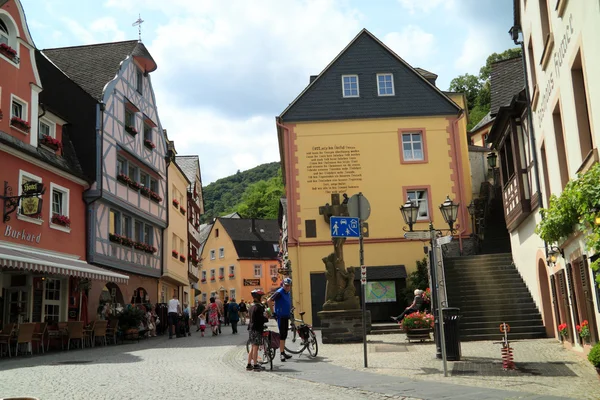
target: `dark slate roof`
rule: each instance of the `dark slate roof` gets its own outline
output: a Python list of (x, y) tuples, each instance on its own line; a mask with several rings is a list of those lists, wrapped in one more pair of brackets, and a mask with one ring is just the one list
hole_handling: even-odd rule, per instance
[(199, 157), (196, 155), (190, 155), (182, 156), (176, 155), (176, 163), (180, 168), (191, 183), (192, 192), (195, 188), (196, 180), (196, 173), (199, 168)]
[(78, 161), (73, 145), (69, 139), (69, 136), (64, 129), (63, 132), (62, 140), (63, 150), (62, 155), (58, 155), (41, 147), (35, 147), (18, 139), (0, 130), (0, 142), (16, 150), (20, 151), (46, 163), (71, 174), (76, 177), (89, 182), (85, 176)]
[(490, 78), (491, 90), (491, 101), (490, 114), (492, 117), (496, 115), (500, 107), (510, 104), (512, 98), (522, 90), (525, 84), (523, 70), (522, 57), (519, 56), (514, 58), (497, 62), (492, 64), (492, 69)]
[(489, 123), (493, 122), (494, 119), (489, 112), (469, 131), (469, 133), (473, 133), (475, 132)]
[[(367, 30), (363, 29), (333, 61), (311, 82), (281, 114), (280, 118), (286, 122), (397, 117), (441, 115), (455, 115), (461, 111), (460, 107), (434, 85), (425, 77), (407, 63)], [(382, 72), (393, 73), (395, 96), (378, 96), (376, 74)], [(344, 98), (342, 94), (342, 75), (359, 75), (359, 98)]]
[[(273, 260), (277, 258), (278, 254), (273, 245), (279, 243), (280, 231), (277, 220), (247, 219), (234, 218), (218, 218), (232, 241), (237, 253), (239, 259), (268, 259)], [(251, 228), (254, 221), (254, 230)]]
[(71, 79), (97, 100), (101, 101), (103, 97), (103, 91), (106, 84), (114, 79), (119, 70), (121, 62), (131, 55), (143, 55), (151, 58), (144, 45), (136, 40), (128, 41), (49, 49), (41, 50), (47, 57)]
[[(390, 266), (367, 266), (367, 280), (388, 280), (403, 279), (407, 278), (407, 274), (406, 269), (404, 265), (392, 265)], [(355, 280), (360, 280), (360, 268), (356, 267), (355, 270)]]

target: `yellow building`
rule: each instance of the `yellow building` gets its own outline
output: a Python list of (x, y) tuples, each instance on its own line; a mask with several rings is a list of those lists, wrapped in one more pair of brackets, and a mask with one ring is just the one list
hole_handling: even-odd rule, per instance
[[(367, 306), (374, 321), (389, 320), (389, 315), (396, 315), (407, 305), (401, 293), (406, 284), (406, 276), (416, 268), (416, 262), (424, 257), (423, 242), (405, 240), (403, 229), (404, 223), (399, 208), (410, 198), (419, 204), (419, 219), (414, 229), (426, 229), (431, 221), (437, 229), (448, 229), (438, 207), (448, 196), (460, 205), (458, 219), (459, 234), (455, 235), (456, 241), (470, 234), (470, 222), (466, 206), (471, 202), (471, 191), (464, 95), (444, 92), (435, 87), (436, 75), (424, 70), (413, 68), (369, 32), (363, 29), (352, 41), (318, 76), (311, 76), (308, 87), (277, 117), (277, 127), (287, 201), (282, 230), (287, 243), (282, 243), (284, 268), (289, 258), (292, 270), (294, 307), (306, 312), (305, 318), (318, 326), (317, 312), (321, 310), (325, 295), (325, 268), (322, 258), (333, 252), (329, 226), (319, 212), (319, 207), (332, 203), (332, 194), (355, 194), (361, 191), (370, 203), (369, 237), (364, 240), (368, 281), (385, 283), (389, 292), (381, 302), (369, 295)], [(358, 239), (348, 239), (344, 247), (345, 266), (359, 266)], [(360, 288), (357, 275), (355, 287)]]
[(245, 219), (239, 218), (216, 218), (202, 250), (202, 264), (200, 286), (203, 301), (207, 301), (209, 297), (235, 298), (238, 302), (242, 299), (249, 301), (251, 291), (258, 288), (268, 292), (280, 286), (280, 280), (278, 273), (279, 263), (277, 259), (279, 251), (279, 228), (276, 220)]
[(166, 302), (173, 297), (173, 293), (177, 293), (182, 305), (194, 299), (189, 293), (194, 290), (190, 287), (188, 276), (188, 238), (187, 205), (187, 192), (190, 182), (175, 160), (176, 153), (173, 141), (168, 141), (168, 148), (168, 197), (167, 201), (168, 211), (168, 226), (165, 232), (164, 242), (166, 246), (163, 263), (163, 272), (159, 282), (159, 294), (160, 302)]

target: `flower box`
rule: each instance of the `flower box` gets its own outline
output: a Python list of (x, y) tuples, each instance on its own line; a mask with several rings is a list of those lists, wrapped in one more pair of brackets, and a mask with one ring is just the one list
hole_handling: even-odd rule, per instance
[(180, 209), (180, 211), (182, 215), (185, 215), (186, 211), (186, 210), (185, 208), (181, 206)]
[(219, 276), (219, 280), (224, 280), (224, 276)]
[(11, 118), (10, 124), (14, 127), (18, 129), (27, 133), (29, 133), (31, 128), (30, 124), (26, 121), (18, 117), (15, 116)]
[(228, 274), (229, 278), (233, 278), (236, 276), (233, 274), (229, 274), (229, 276)]
[(51, 219), (52, 224), (60, 225), (65, 227), (69, 227), (70, 225), (70, 220), (68, 216), (61, 215), (57, 214), (54, 214)]
[(157, 252), (157, 248), (150, 245), (146, 243), (142, 242), (135, 242), (134, 244), (134, 248), (145, 252), (151, 254), (153, 254)]
[(178, 251), (174, 250), (172, 250), (172, 255), (174, 258), (178, 258), (179, 254)]
[(155, 202), (160, 203), (163, 199), (156, 193), (151, 190), (149, 190), (150, 194), (150, 199)]
[(206, 278), (202, 278), (200, 281), (202, 282), (200, 283), (206, 283), (207, 282)]
[(138, 191), (142, 188), (142, 185), (139, 183), (134, 181), (130, 181), (129, 183), (128, 181), (128, 186), (133, 189), (133, 190)]
[(129, 184), (133, 182), (128, 176), (122, 173), (119, 173), (117, 176), (117, 180), (125, 184)]
[(145, 139), (144, 142), (144, 146), (149, 149), (152, 150), (156, 148), (156, 145), (151, 141), (147, 139)]
[(151, 193), (151, 190), (144, 186), (143, 185), (140, 189), (140, 193), (145, 197), (150, 197)]
[(0, 45), (0, 53), (4, 55), (10, 59), (10, 60), (14, 60), (17, 54), (17, 51), (8, 45), (4, 43), (3, 43), (1, 44)]
[(124, 236), (115, 234), (109, 234), (109, 240), (116, 243), (120, 244), (124, 246), (131, 247), (134, 245), (134, 241)]
[(197, 265), (199, 262), (199, 260), (197, 256), (191, 255), (190, 254), (189, 258), (191, 262), (195, 265)]
[(57, 139), (51, 137), (51, 136), (47, 135), (43, 135), (42, 139), (41, 140), (41, 144), (50, 148), (56, 151), (62, 148), (62, 143)]
[(211, 281), (215, 281), (217, 279), (215, 277), (211, 277), (210, 279)]
[(179, 258), (181, 262), (185, 262), (186, 261), (186, 257), (182, 255), (180, 255)]
[(173, 206), (178, 207), (179, 207), (180, 204), (178, 200), (177, 199), (173, 199), (172, 202)]
[(132, 135), (132, 136), (136, 136), (138, 133), (138, 132), (134, 126), (125, 126), (125, 131)]

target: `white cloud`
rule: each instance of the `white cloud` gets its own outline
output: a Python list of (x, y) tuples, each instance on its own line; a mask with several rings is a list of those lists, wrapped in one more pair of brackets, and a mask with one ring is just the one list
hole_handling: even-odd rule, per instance
[(435, 53), (435, 38), (433, 34), (426, 32), (419, 27), (412, 25), (408, 25), (400, 32), (392, 32), (385, 35), (382, 41), (413, 67), (421, 66), (419, 64), (427, 61), (427, 59)]
[(403, 7), (408, 10), (411, 15), (421, 12), (422, 13), (428, 13), (443, 6), (444, 9), (452, 9), (455, 5), (455, 0), (398, 0)]
[(125, 33), (119, 29), (115, 18), (111, 17), (101, 17), (91, 22), (88, 27), (83, 26), (81, 23), (73, 19), (66, 17), (61, 17), (65, 27), (84, 44), (91, 44), (103, 42), (118, 41), (123, 41), (126, 37)]
[(457, 70), (473, 73), (477, 73), (482, 65), (484, 64), (486, 59), (493, 51), (493, 39), (483, 26), (478, 26), (477, 29), (469, 28), (467, 36), (463, 44), (461, 52), (454, 65)]

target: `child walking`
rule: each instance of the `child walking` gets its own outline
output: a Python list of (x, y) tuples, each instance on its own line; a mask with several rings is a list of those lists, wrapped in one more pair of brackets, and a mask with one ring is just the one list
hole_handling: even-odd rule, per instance
[(265, 293), (261, 289), (256, 289), (251, 292), (253, 300), (253, 304), (251, 308), (249, 323), (249, 339), (252, 346), (248, 356), (248, 362), (246, 368), (249, 371), (253, 370), (258, 372), (261, 371), (261, 366), (257, 363), (259, 347), (263, 340), (264, 325), (267, 321), (265, 314), (265, 309), (261, 302), (261, 300)]
[(198, 330), (200, 330), (202, 338), (203, 336), (204, 338), (204, 334), (206, 327), (206, 313), (203, 313), (198, 316), (199, 321), (198, 324)]

